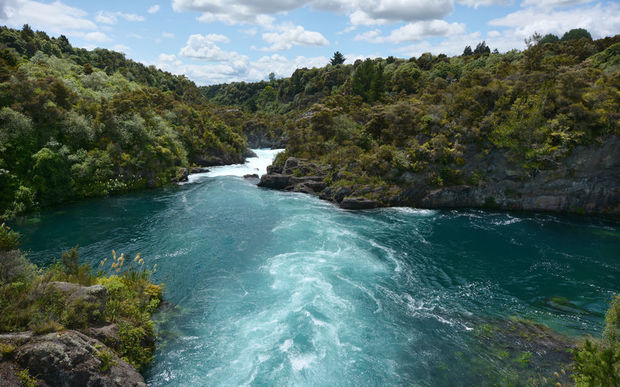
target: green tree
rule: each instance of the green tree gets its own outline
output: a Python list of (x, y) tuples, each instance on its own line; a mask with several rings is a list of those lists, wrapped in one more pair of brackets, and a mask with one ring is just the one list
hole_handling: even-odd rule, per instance
[(473, 51), (471, 47), (472, 46), (468, 46), (470, 45), (466, 46), (464, 50), (462, 55), (465, 56), (469, 56), (473, 55)]
[(553, 34), (547, 34), (541, 38), (538, 43), (541, 44), (555, 43), (559, 41), (559, 37)]
[(487, 46), (485, 41), (483, 41), (479, 43), (474, 50), (474, 54), (479, 54), (481, 55), (486, 54), (490, 54), (491, 51), (489, 47)]
[(578, 29), (572, 29), (564, 34), (560, 40), (564, 41), (576, 40), (584, 38), (591, 40), (592, 40), (591, 34), (585, 29), (581, 28), (576, 28)]
[(34, 162), (33, 171), (33, 183), (42, 204), (51, 204), (61, 202), (72, 195), (73, 189), (73, 182), (70, 176), (67, 160), (62, 151), (52, 150), (53, 147), (45, 147), (32, 156)]
[(333, 55), (332, 60), (331, 58), (330, 64), (336, 66), (334, 65), (339, 65), (344, 63), (345, 62), (345, 58), (343, 54), (338, 51), (336, 51)]
[(385, 81), (384, 79), (383, 68), (380, 64), (376, 64), (372, 59), (367, 59), (358, 66), (353, 77), (352, 89), (354, 94), (360, 95), (366, 102), (373, 102), (379, 99), (383, 92)]

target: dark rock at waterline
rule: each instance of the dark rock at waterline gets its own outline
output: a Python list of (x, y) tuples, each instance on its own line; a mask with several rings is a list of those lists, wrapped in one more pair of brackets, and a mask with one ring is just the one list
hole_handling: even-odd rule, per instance
[(254, 151), (249, 148), (247, 148), (245, 153), (245, 157), (247, 158), (252, 157), (258, 157), (258, 156)]
[(282, 173), (282, 166), (269, 165), (268, 167), (267, 165), (267, 174), (278, 174)]
[(173, 181), (178, 182), (187, 182), (188, 180), (189, 172), (187, 168), (179, 168)]
[(247, 174), (242, 177), (245, 179), (259, 179), (259, 175), (257, 174)]
[(211, 171), (207, 168), (203, 167), (194, 167), (190, 168), (190, 173), (194, 174), (199, 173), (204, 173), (209, 172)]
[[(335, 184), (340, 180), (347, 180), (348, 171), (346, 167), (333, 171), (330, 166), (315, 164), (309, 161), (292, 157), (287, 159), (283, 166), (269, 166), (259, 185), (270, 188), (315, 194), (322, 199), (334, 202), (345, 208), (370, 208), (374, 206), (409, 206), (423, 208), (477, 208), (578, 213), (583, 214), (620, 214), (620, 156), (620, 137), (611, 135), (600, 144), (576, 147), (565, 159), (541, 169), (528, 169), (513, 160), (503, 150), (495, 150), (486, 155), (480, 155), (473, 151), (463, 156), (465, 163), (459, 171), (461, 176), (478, 176), (476, 183), (462, 178), (459, 184), (438, 187), (429, 183), (428, 172), (419, 172), (391, 170), (383, 176), (384, 180), (374, 185), (348, 183), (344, 186)], [(347, 198), (356, 198), (372, 197), (371, 204), (356, 199), (343, 202)], [(325, 184), (318, 184), (315, 177), (319, 177)], [(356, 165), (352, 162), (350, 169), (355, 170)], [(329, 183), (325, 183), (326, 176), (330, 176)]]
[(194, 154), (189, 156), (189, 162), (193, 164), (206, 167), (213, 166), (229, 165), (234, 164), (239, 164), (244, 162), (245, 158), (244, 153), (238, 154), (231, 154), (223, 152), (215, 155), (206, 155)]
[(345, 197), (340, 203), (341, 208), (345, 209), (356, 210), (368, 209), (377, 208), (379, 205), (378, 201), (361, 198), (355, 197)]
[[(15, 347), (11, 360), (2, 359), (2, 363), (10, 363), (0, 368), (28, 369), (29, 374), (35, 376), (49, 386), (110, 386), (146, 386), (143, 377), (128, 363), (122, 360), (117, 356), (102, 342), (77, 331), (69, 330), (37, 336), (30, 332), (13, 333), (0, 335), (0, 342), (11, 345)], [(109, 356), (108, 370), (105, 366), (104, 359)]]
[(303, 159), (293, 158), (288, 158), (285, 162), (283, 166), (274, 166), (272, 165), (267, 167), (267, 174), (263, 175), (258, 185), (267, 188), (296, 192), (314, 194), (318, 194), (328, 187), (324, 180), (327, 175), (328, 166), (315, 164)]
[(277, 190), (285, 189), (289, 185), (289, 181), (291, 177), (291, 175), (272, 173), (274, 174), (266, 174), (262, 176), (258, 186), (274, 189), (279, 189)]

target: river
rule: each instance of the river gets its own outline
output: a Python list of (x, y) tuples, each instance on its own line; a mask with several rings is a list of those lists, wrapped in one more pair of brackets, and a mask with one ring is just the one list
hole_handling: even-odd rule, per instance
[(112, 249), (132, 256), (140, 252), (149, 265), (159, 265), (154, 279), (165, 283), (165, 298), (178, 308), (159, 317), (161, 338), (153, 365), (144, 375), (151, 386), (246, 385), (363, 386), (368, 385), (465, 385), (490, 381), (503, 370), (490, 368), (484, 375), (471, 368), (471, 359), (485, 356), (470, 344), (480, 320), (517, 316), (541, 322), (566, 335), (601, 334), (608, 302), (620, 289), (620, 230), (617, 220), (594, 217), (559, 216), (547, 214), (393, 208), (358, 212), (345, 211), (311, 196), (262, 189), (239, 176), (248, 173), (262, 173), (276, 152), (262, 149), (246, 166), (215, 167), (211, 172), (192, 176), (188, 183), (174, 187), (81, 202), (34, 214), (15, 226), (25, 237), (24, 247), (35, 262), (48, 265), (63, 250), (79, 244), (82, 258), (95, 263), (111, 255)]

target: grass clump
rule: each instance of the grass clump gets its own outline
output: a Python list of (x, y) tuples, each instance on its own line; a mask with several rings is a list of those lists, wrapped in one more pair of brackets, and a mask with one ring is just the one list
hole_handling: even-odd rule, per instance
[(17, 375), (20, 380), (21, 384), (22, 387), (34, 387), (38, 384), (38, 380), (34, 377), (29, 374), (29, 370), (27, 369), (23, 369), (25, 370), (20, 371)]

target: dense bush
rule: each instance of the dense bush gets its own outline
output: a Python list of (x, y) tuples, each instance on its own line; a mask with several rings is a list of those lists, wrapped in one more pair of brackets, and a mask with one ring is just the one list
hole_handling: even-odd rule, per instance
[[(111, 194), (139, 188), (165, 185), (175, 178), (179, 169), (193, 163), (203, 165), (243, 161), (245, 143), (240, 121), (230, 124), (219, 108), (207, 103), (194, 82), (124, 58), (123, 54), (101, 49), (89, 51), (72, 47), (65, 37), (53, 38), (24, 26), (21, 31), (0, 26), (0, 217), (7, 218), (34, 208), (86, 197)], [(264, 95), (265, 105), (276, 91)]]
[(244, 95), (240, 100), (232, 92), (241, 86), (237, 84), (204, 87), (201, 92), (212, 100), (233, 105), (232, 109), (256, 110), (267, 130), (283, 126), (288, 141), (286, 154), (275, 160), (282, 164), (285, 156), (306, 158), (332, 167), (327, 183), (331, 186), (359, 186), (379, 184), (404, 189), (415, 181), (416, 189), (465, 184), (484, 184), (485, 174), (480, 172), (483, 164), (489, 166), (498, 158), (507, 160), (511, 169), (524, 176), (533, 176), (540, 170), (556, 168), (578, 146), (602, 143), (610, 136), (619, 134), (620, 110), (620, 35), (592, 41), (586, 30), (570, 30), (563, 38), (535, 35), (529, 40), (527, 49), (500, 54), (481, 41), (473, 51), (470, 46), (464, 55), (452, 57), (427, 53), (406, 60), (394, 58), (358, 60), (355, 64), (296, 70), (291, 77), (271, 84), (278, 96), (265, 109), (256, 104), (250, 109), (245, 102), (259, 97), (266, 84), (243, 84)]
[(616, 386), (620, 385), (620, 293), (612, 301), (609, 309), (606, 314), (606, 326), (604, 331), (602, 340), (589, 341), (587, 338), (582, 346), (575, 351), (575, 380), (578, 386)]

